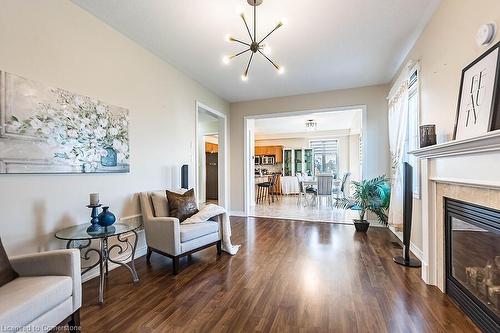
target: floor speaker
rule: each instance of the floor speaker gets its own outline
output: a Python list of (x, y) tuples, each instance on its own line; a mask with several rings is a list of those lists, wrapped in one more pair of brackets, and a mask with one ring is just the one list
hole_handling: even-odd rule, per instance
[(188, 165), (182, 165), (181, 170), (181, 188), (186, 189), (188, 189)]
[(397, 256), (392, 259), (398, 264), (410, 267), (421, 267), (421, 263), (419, 260), (410, 258), (410, 242), (411, 234), (412, 218), (413, 196), (413, 168), (409, 163), (405, 162), (404, 164), (403, 181), (403, 189), (404, 193), (403, 204), (403, 256)]

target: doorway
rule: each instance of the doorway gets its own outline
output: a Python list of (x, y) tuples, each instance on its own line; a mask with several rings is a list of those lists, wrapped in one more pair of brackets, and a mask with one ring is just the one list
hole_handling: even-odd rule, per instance
[[(333, 207), (333, 199), (343, 195), (349, 197), (349, 190), (351, 182), (361, 180), (366, 169), (363, 151), (366, 126), (366, 106), (361, 105), (348, 107), (288, 112), (245, 117), (245, 166), (245, 214), (251, 216), (256, 216), (329, 222), (352, 223), (351, 212), (341, 211)], [(278, 200), (256, 201), (256, 186), (271, 182), (272, 178), (277, 180), (273, 183), (273, 194), (278, 193)], [(317, 191), (315, 195), (302, 189)], [(326, 194), (324, 189), (332, 187)], [(324, 187), (324, 182), (332, 185)], [(321, 180), (321, 192), (318, 185)], [(322, 178), (318, 179), (319, 174)]]
[(211, 108), (197, 101), (196, 106), (196, 189), (198, 204), (215, 203), (225, 208), (227, 204), (227, 179), (226, 175), (227, 165), (227, 120), (226, 115)]
[(207, 203), (211, 203), (218, 204), (218, 135), (209, 135), (205, 136), (205, 198)]

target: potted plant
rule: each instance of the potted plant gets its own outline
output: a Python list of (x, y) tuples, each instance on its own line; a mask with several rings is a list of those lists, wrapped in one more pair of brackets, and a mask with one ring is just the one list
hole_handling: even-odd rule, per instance
[(354, 192), (351, 198), (340, 198), (335, 202), (335, 206), (339, 208), (359, 210), (360, 214), (359, 220), (354, 220), (356, 231), (366, 232), (369, 226), (369, 222), (365, 218), (367, 212), (370, 211), (377, 215), (378, 221), (384, 225), (387, 225), (388, 219), (386, 212), (389, 206), (390, 198), (390, 188), (388, 180), (385, 175), (368, 180), (363, 180), (360, 182), (353, 182)]

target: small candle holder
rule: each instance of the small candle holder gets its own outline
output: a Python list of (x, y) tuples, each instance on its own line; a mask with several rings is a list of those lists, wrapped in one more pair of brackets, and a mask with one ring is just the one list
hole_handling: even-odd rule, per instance
[(91, 224), (92, 225), (87, 228), (87, 232), (92, 233), (101, 232), (102, 228), (98, 223), (99, 222), (98, 215), (98, 208), (102, 206), (101, 204), (96, 204), (98, 205), (87, 205), (87, 207), (92, 209), (91, 214), (91, 218), (90, 222)]

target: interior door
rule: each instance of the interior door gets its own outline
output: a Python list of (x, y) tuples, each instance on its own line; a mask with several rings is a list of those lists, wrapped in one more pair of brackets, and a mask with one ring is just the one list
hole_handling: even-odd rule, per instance
[(206, 155), (206, 200), (218, 200), (218, 153), (211, 153), (207, 152)]

